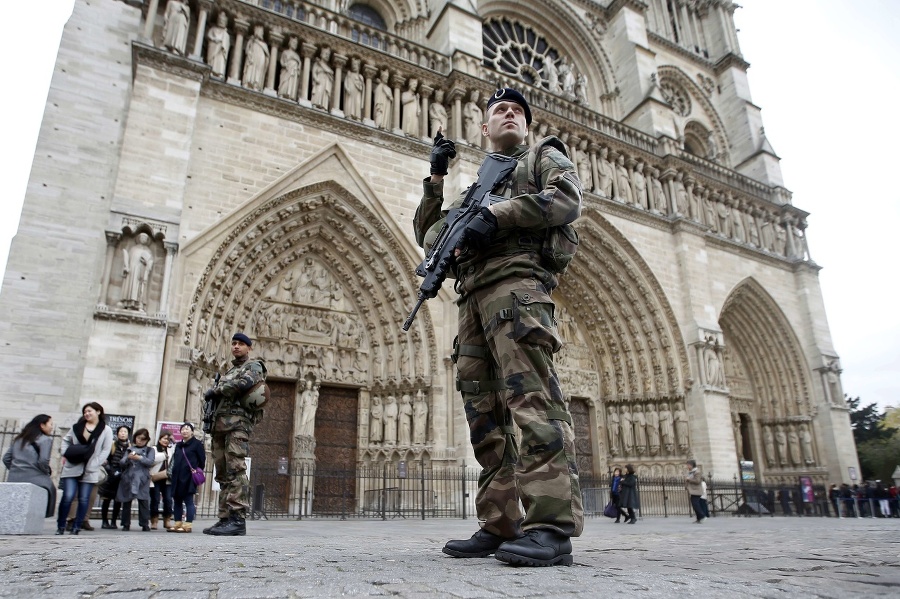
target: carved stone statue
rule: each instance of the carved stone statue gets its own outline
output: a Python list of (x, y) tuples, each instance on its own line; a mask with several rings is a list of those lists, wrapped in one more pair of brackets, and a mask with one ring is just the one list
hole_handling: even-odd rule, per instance
[(140, 233), (137, 237), (135, 245), (129, 250), (123, 249), (124, 262), (123, 267), (124, 282), (122, 292), (122, 307), (127, 310), (144, 311), (146, 306), (149, 281), (154, 261), (152, 252), (149, 248), (150, 244), (150, 237), (145, 233)]
[(683, 180), (683, 172), (678, 172), (674, 181), (676, 210), (681, 216), (689, 216), (689, 205), (687, 192)]
[(678, 447), (683, 451), (689, 449), (689, 424), (687, 415), (682, 403), (678, 402), (675, 406), (674, 418), (675, 434)]
[(667, 212), (666, 199), (662, 183), (659, 178), (660, 173), (655, 167), (651, 171), (650, 197), (651, 205), (651, 210), (661, 214), (666, 214)]
[(393, 395), (389, 395), (386, 400), (383, 411), (384, 431), (384, 445), (395, 445), (397, 442), (397, 421), (399, 413), (399, 408), (396, 399)]
[(227, 29), (228, 21), (228, 15), (224, 11), (220, 11), (217, 17), (216, 25), (211, 27), (207, 34), (207, 47), (206, 62), (211, 67), (212, 75), (219, 78), (224, 78), (226, 73), (227, 61), (230, 49), (230, 36)]
[(811, 434), (806, 424), (800, 426), (800, 434), (803, 456), (805, 465), (814, 465), (815, 461), (812, 446), (812, 439)]
[(773, 435), (770, 428), (766, 426), (763, 431), (765, 456), (766, 462), (769, 467), (773, 467), (776, 461), (775, 450)]
[(590, 157), (585, 149), (584, 149), (578, 153), (577, 165), (579, 178), (585, 191), (593, 190), (593, 177)]
[(611, 199), (613, 195), (613, 180), (615, 176), (615, 171), (612, 163), (608, 158), (608, 148), (602, 147), (598, 159), (598, 187), (600, 195)]
[(672, 419), (672, 414), (667, 403), (661, 403), (659, 410), (659, 419), (661, 436), (663, 445), (666, 451), (671, 452), (674, 448), (675, 441), (674, 437)]
[(312, 437), (314, 436), (315, 422), (315, 416), (318, 405), (318, 398), (319, 394), (317, 386), (314, 386), (312, 380), (306, 380), (305, 390), (301, 393), (300, 402), (302, 409), (302, 416), (298, 433), (299, 435)]
[(413, 407), (413, 442), (418, 445), (425, 444), (426, 440), (428, 407), (424, 394), (421, 389), (417, 391)]
[(626, 455), (632, 453), (634, 444), (633, 421), (632, 416), (627, 406), (623, 405), (621, 408), (621, 414), (620, 418), (621, 424), (621, 434), (623, 450)]
[(464, 138), (467, 143), (477, 147), (481, 147), (482, 141), (482, 131), (481, 126), (483, 122), (483, 114), (478, 105), (480, 95), (477, 90), (473, 90), (470, 96), (470, 100), (464, 105), (463, 110)]
[(382, 421), (383, 413), (382, 399), (378, 396), (373, 396), (370, 411), (370, 417), (369, 438), (371, 443), (378, 443), (382, 441), (383, 425)]
[(402, 447), (407, 447), (411, 445), (412, 429), (412, 417), (413, 413), (412, 400), (409, 394), (402, 394), (398, 410), (398, 444)]
[(268, 46), (264, 39), (264, 27), (261, 25), (255, 25), (253, 34), (248, 38), (245, 48), (245, 58), (243, 70), (242, 84), (245, 88), (258, 91), (263, 89), (265, 82), (270, 54)]
[(360, 120), (362, 116), (363, 97), (365, 88), (365, 80), (363, 76), (360, 72), (361, 64), (359, 59), (355, 57), (351, 59), (350, 68), (344, 79), (344, 112), (347, 117), (356, 120)]
[(401, 95), (402, 129), (405, 134), (412, 137), (420, 137), (420, 129), (419, 125), (421, 112), (421, 108), (417, 91), (418, 83), (417, 79), (410, 79), (407, 90), (403, 91)]
[(778, 460), (781, 466), (786, 466), (788, 458), (787, 451), (787, 438), (782, 426), (777, 426), (775, 432), (775, 442), (778, 453)]
[(435, 137), (439, 129), (446, 130), (448, 118), (448, 114), (446, 108), (443, 104), (444, 96), (444, 92), (441, 88), (435, 91), (435, 97), (433, 101), (429, 106), (429, 113), (430, 127), (429, 134), (431, 138)]
[(573, 68), (569, 65), (566, 57), (562, 57), (560, 65), (558, 67), (560, 86), (562, 89), (562, 93), (568, 97), (574, 97), (574, 93), (576, 78), (576, 76)]
[(645, 209), (649, 208), (648, 196), (646, 180), (643, 173), (644, 169), (643, 161), (636, 164), (633, 174), (634, 202), (638, 207)]
[(297, 100), (302, 68), (301, 58), (297, 52), (298, 40), (296, 37), (290, 37), (288, 48), (283, 51), (280, 58), (281, 71), (280, 72), (280, 80), (278, 90), (278, 96), (289, 99), (293, 101)]
[(611, 455), (617, 455), (619, 452), (619, 440), (620, 420), (615, 406), (608, 406), (607, 425), (607, 429), (609, 441), (609, 450)]
[(721, 388), (725, 386), (724, 374), (721, 365), (716, 349), (712, 344), (707, 344), (704, 348), (703, 353), (708, 384), (713, 387)]
[(543, 78), (546, 83), (548, 91), (552, 93), (559, 93), (561, 90), (559, 78), (559, 72), (553, 59), (548, 56), (544, 57), (542, 72), (543, 70)]
[(644, 454), (647, 450), (646, 423), (646, 418), (642, 406), (636, 405), (633, 410), (634, 434), (634, 438), (635, 448), (638, 454)]
[(634, 200), (633, 189), (632, 191), (631, 182), (627, 168), (625, 164), (625, 156), (621, 153), (616, 160), (616, 200), (628, 204), (632, 204)]
[(801, 457), (801, 450), (799, 434), (797, 432), (792, 426), (788, 430), (788, 448), (791, 462), (794, 466), (798, 466), (802, 464)]
[(389, 83), (389, 70), (383, 70), (380, 75), (375, 86), (373, 104), (374, 108), (373, 113), (373, 119), (377, 127), (390, 130), (392, 126), (393, 97), (393, 93)]
[(653, 404), (648, 404), (646, 410), (646, 427), (648, 442), (648, 447), (650, 455), (656, 455), (660, 448), (659, 417)]
[(180, 0), (168, 0), (164, 17), (163, 40), (163, 46), (170, 51), (179, 55), (184, 55), (186, 46), (190, 22), (190, 8), (187, 2)]
[(587, 96), (587, 78), (583, 73), (579, 73), (576, 80), (575, 87), (575, 98), (577, 103), (587, 106), (589, 103)]
[(330, 105), (334, 83), (334, 70), (330, 65), (331, 51), (329, 47), (325, 47), (320, 50), (319, 56), (313, 65), (312, 72), (312, 90), (310, 100), (313, 106), (328, 109)]
[(743, 451), (743, 439), (741, 429), (741, 421), (739, 413), (732, 413), (733, 431), (738, 459), (740, 461), (744, 460)]

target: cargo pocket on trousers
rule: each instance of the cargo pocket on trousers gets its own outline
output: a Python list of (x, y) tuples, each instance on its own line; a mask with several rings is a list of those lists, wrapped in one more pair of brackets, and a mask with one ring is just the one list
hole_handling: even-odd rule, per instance
[(558, 333), (554, 318), (555, 307), (549, 295), (541, 291), (531, 290), (518, 290), (511, 292), (514, 296), (514, 338), (517, 343), (548, 348), (554, 354), (562, 348), (562, 341)]

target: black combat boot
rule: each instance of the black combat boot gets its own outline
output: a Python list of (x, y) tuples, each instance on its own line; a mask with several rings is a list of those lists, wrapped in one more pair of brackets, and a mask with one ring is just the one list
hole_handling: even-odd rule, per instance
[(246, 533), (246, 525), (244, 517), (233, 513), (230, 518), (226, 523), (219, 527), (213, 527), (207, 534), (214, 536), (244, 536)]
[(203, 534), (211, 534), (212, 530), (220, 528), (226, 524), (230, 521), (230, 517), (224, 517), (226, 518), (221, 518), (213, 525), (202, 530)]
[(487, 557), (493, 554), (497, 548), (508, 540), (481, 529), (466, 540), (454, 540), (448, 541), (442, 549), (443, 553), (456, 557), (465, 558), (476, 558)]
[(573, 559), (571, 555), (572, 547), (569, 537), (560, 534), (554, 531), (545, 529), (530, 529), (520, 538), (503, 543), (495, 552), (495, 558), (514, 566), (529, 566), (572, 565)]

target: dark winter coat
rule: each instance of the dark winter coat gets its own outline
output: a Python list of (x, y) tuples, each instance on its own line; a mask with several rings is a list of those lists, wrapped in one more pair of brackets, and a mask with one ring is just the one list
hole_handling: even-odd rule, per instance
[(188, 442), (181, 441), (176, 444), (173, 455), (169, 482), (172, 486), (174, 497), (182, 497), (195, 494), (198, 490), (192, 479), (191, 468), (204, 470), (206, 462), (206, 455), (203, 443), (193, 436)]
[(46, 517), (54, 516), (56, 503), (56, 489), (51, 477), (51, 468), (49, 464), (53, 441), (52, 437), (42, 434), (36, 441), (23, 445), (20, 440), (16, 440), (4, 455), (2, 460), (8, 471), (7, 482), (31, 483), (47, 490), (48, 494), (48, 506), (46, 512)]
[[(135, 499), (142, 500), (150, 500), (150, 477), (149, 470), (154, 465), (155, 455), (155, 448), (148, 446), (141, 447), (132, 446), (120, 460), (121, 476), (115, 500), (121, 502), (131, 501)], [(131, 452), (141, 456), (141, 460), (133, 460), (129, 457)]]
[(103, 499), (116, 500), (122, 469), (121, 462), (123, 456), (127, 455), (127, 451), (130, 445), (128, 441), (122, 441), (115, 437), (110, 455), (104, 467), (107, 473), (107, 479), (100, 485), (99, 494)]
[(633, 474), (626, 474), (621, 483), (620, 502), (621, 507), (625, 508), (640, 509), (639, 495), (637, 487), (637, 477)]

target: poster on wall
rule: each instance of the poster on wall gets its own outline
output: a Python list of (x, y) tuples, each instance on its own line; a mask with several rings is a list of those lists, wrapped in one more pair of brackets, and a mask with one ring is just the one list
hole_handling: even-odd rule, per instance
[(159, 421), (161, 422), (157, 422), (156, 435), (155, 439), (158, 440), (161, 434), (164, 432), (171, 434), (173, 441), (178, 442), (182, 440), (180, 429), (184, 422)]
[(754, 465), (754, 461), (740, 461), (741, 479), (743, 481), (755, 481), (756, 479)]
[(109, 426), (112, 431), (114, 436), (119, 427), (125, 425), (129, 430), (129, 434), (134, 433), (135, 417), (134, 415), (122, 415), (105, 413), (106, 425)]
[(801, 476), (799, 479), (802, 501), (805, 503), (814, 503), (815, 499), (813, 487), (813, 483), (811, 477), (805, 476)]

